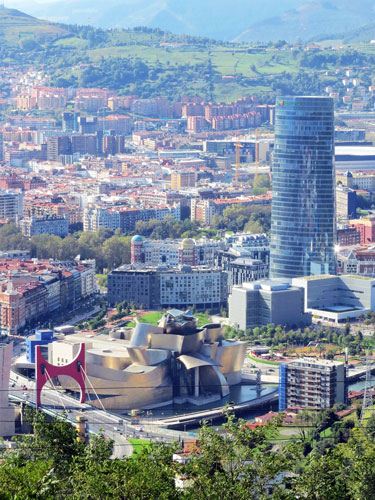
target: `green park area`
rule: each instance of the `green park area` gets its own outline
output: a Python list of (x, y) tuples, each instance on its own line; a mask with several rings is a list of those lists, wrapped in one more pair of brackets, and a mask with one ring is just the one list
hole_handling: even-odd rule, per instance
[(144, 451), (144, 450), (148, 451), (151, 449), (150, 445), (150, 441), (142, 439), (132, 438), (128, 439), (128, 440), (131, 444), (133, 448), (133, 453), (131, 457), (136, 458), (141, 455)]
[[(166, 311), (154, 311), (138, 316), (137, 320), (141, 323), (146, 323), (151, 324), (156, 326), (163, 315)], [(203, 313), (194, 313), (194, 315), (198, 320), (197, 325), (199, 328), (211, 322), (211, 318), (209, 314)]]

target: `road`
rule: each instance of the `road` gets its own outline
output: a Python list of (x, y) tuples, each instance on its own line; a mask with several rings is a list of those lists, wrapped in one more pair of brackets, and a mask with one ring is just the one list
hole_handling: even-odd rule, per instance
[[(129, 417), (102, 410), (87, 403), (82, 404), (63, 390), (54, 391), (51, 386), (47, 385), (42, 390), (42, 410), (54, 416), (58, 416), (74, 424), (76, 423), (76, 417), (84, 415), (87, 420), (87, 432), (97, 434), (102, 431), (104, 435), (114, 441), (113, 458), (120, 458), (133, 455), (133, 447), (127, 438), (143, 439), (156, 442), (164, 442), (169, 443), (184, 437), (184, 433), (174, 432), (147, 421), (143, 424), (133, 423)], [(35, 381), (11, 371), (11, 378), (9, 390), (9, 395), (15, 399), (35, 405), (36, 401)], [(25, 349), (25, 338), (13, 338), (14, 344), (13, 359), (24, 353)], [(26, 391), (22, 388), (26, 386)]]
[[(42, 410), (51, 415), (62, 417), (66, 420), (76, 424), (76, 417), (84, 415), (87, 421), (86, 428), (89, 433), (99, 434), (101, 432), (108, 438), (113, 439), (114, 445), (112, 458), (119, 458), (132, 456), (133, 448), (127, 438), (132, 438), (143, 439), (156, 442), (161, 441), (168, 443), (178, 439), (178, 434), (163, 428), (149, 425), (145, 426), (138, 424), (131, 423), (130, 418), (104, 411), (85, 403), (81, 403), (74, 398), (68, 395), (63, 391), (55, 391), (50, 386), (45, 386), (42, 392)], [(30, 403), (35, 405), (36, 399), (35, 382), (19, 376), (17, 383), (15, 380), (15, 374), (13, 374), (9, 391), (10, 396), (18, 400)], [(26, 386), (26, 391), (22, 388)]]
[[(63, 416), (65, 419), (75, 425), (77, 416), (84, 416), (87, 421), (86, 430), (90, 433), (98, 434), (102, 431), (104, 435), (114, 440), (113, 458), (121, 458), (125, 456), (131, 456), (133, 451), (131, 443), (122, 435), (121, 424), (119, 424), (120, 418), (86, 404), (81, 404), (75, 399), (59, 391), (46, 387), (42, 393), (42, 409), (48, 413), (55, 416)], [(30, 403), (36, 404), (36, 394), (34, 381), (23, 384), (22, 381), (20, 384), (16, 384), (8, 390), (11, 397)], [(28, 390), (23, 390), (24, 384)]]

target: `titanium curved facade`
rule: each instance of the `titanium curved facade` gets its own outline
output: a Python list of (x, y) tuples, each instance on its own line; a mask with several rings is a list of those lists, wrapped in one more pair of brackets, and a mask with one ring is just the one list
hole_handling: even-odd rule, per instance
[[(172, 403), (200, 405), (219, 400), (229, 394), (229, 386), (241, 383), (241, 373), (246, 353), (247, 343), (239, 341), (225, 339), (223, 329), (220, 324), (207, 324), (201, 328), (197, 328), (197, 320), (190, 311), (171, 310), (166, 313), (159, 322), (159, 326), (138, 322), (127, 339), (116, 333), (108, 335), (89, 335), (75, 334), (60, 337), (49, 345), (49, 361), (53, 364), (59, 366), (69, 363), (75, 356), (83, 341), (85, 345), (86, 361), (85, 371), (90, 382), (86, 387), (87, 398), (92, 405), (100, 407), (102, 403), (107, 410), (122, 411), (133, 409), (150, 409)], [(60, 386), (75, 392), (79, 390), (77, 383), (69, 377), (59, 376)], [(128, 332), (123, 332), (124, 336), (128, 337)]]
[(321, 274), (335, 273), (334, 245), (335, 241), (335, 191), (334, 168), (334, 114), (333, 99), (328, 97), (279, 97), (276, 102), (275, 139), (272, 187), (273, 191), (272, 204), (270, 258), (270, 278), (289, 278)]

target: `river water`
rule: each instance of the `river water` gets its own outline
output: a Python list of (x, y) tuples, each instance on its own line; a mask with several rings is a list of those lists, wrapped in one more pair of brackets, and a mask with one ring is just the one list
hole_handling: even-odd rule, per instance
[[(260, 394), (254, 385), (241, 385), (231, 387), (229, 395), (221, 400), (206, 405), (198, 406), (189, 404), (177, 405), (172, 405), (152, 410), (153, 415), (157, 417), (164, 417), (191, 413), (205, 409), (216, 408), (227, 403), (239, 403), (252, 400), (273, 392), (277, 386), (275, 385), (263, 385)], [(250, 422), (254, 421), (257, 416), (263, 415), (270, 411), (278, 411), (278, 401), (265, 404), (255, 409), (250, 409), (243, 412), (238, 416)], [(359, 380), (348, 385), (348, 389), (358, 391), (363, 389), (365, 385), (365, 380)], [(214, 427), (220, 427), (222, 421), (216, 420), (212, 423)], [(193, 427), (189, 427), (189, 432), (196, 432), (200, 428)], [(372, 382), (372, 385), (375, 386), (375, 377)]]

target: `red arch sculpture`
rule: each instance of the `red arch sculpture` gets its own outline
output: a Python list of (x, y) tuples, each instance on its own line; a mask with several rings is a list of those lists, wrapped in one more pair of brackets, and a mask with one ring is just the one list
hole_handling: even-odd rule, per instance
[(77, 355), (71, 363), (61, 366), (52, 365), (44, 358), (41, 352), (41, 346), (36, 346), (36, 387), (37, 397), (36, 406), (41, 407), (41, 392), (43, 387), (48, 380), (46, 370), (51, 379), (56, 376), (63, 375), (68, 376), (76, 380), (80, 387), (81, 393), (80, 400), (81, 404), (85, 402), (85, 397), (86, 389), (84, 375), (81, 369), (85, 370), (85, 344), (81, 343), (80, 349)]

